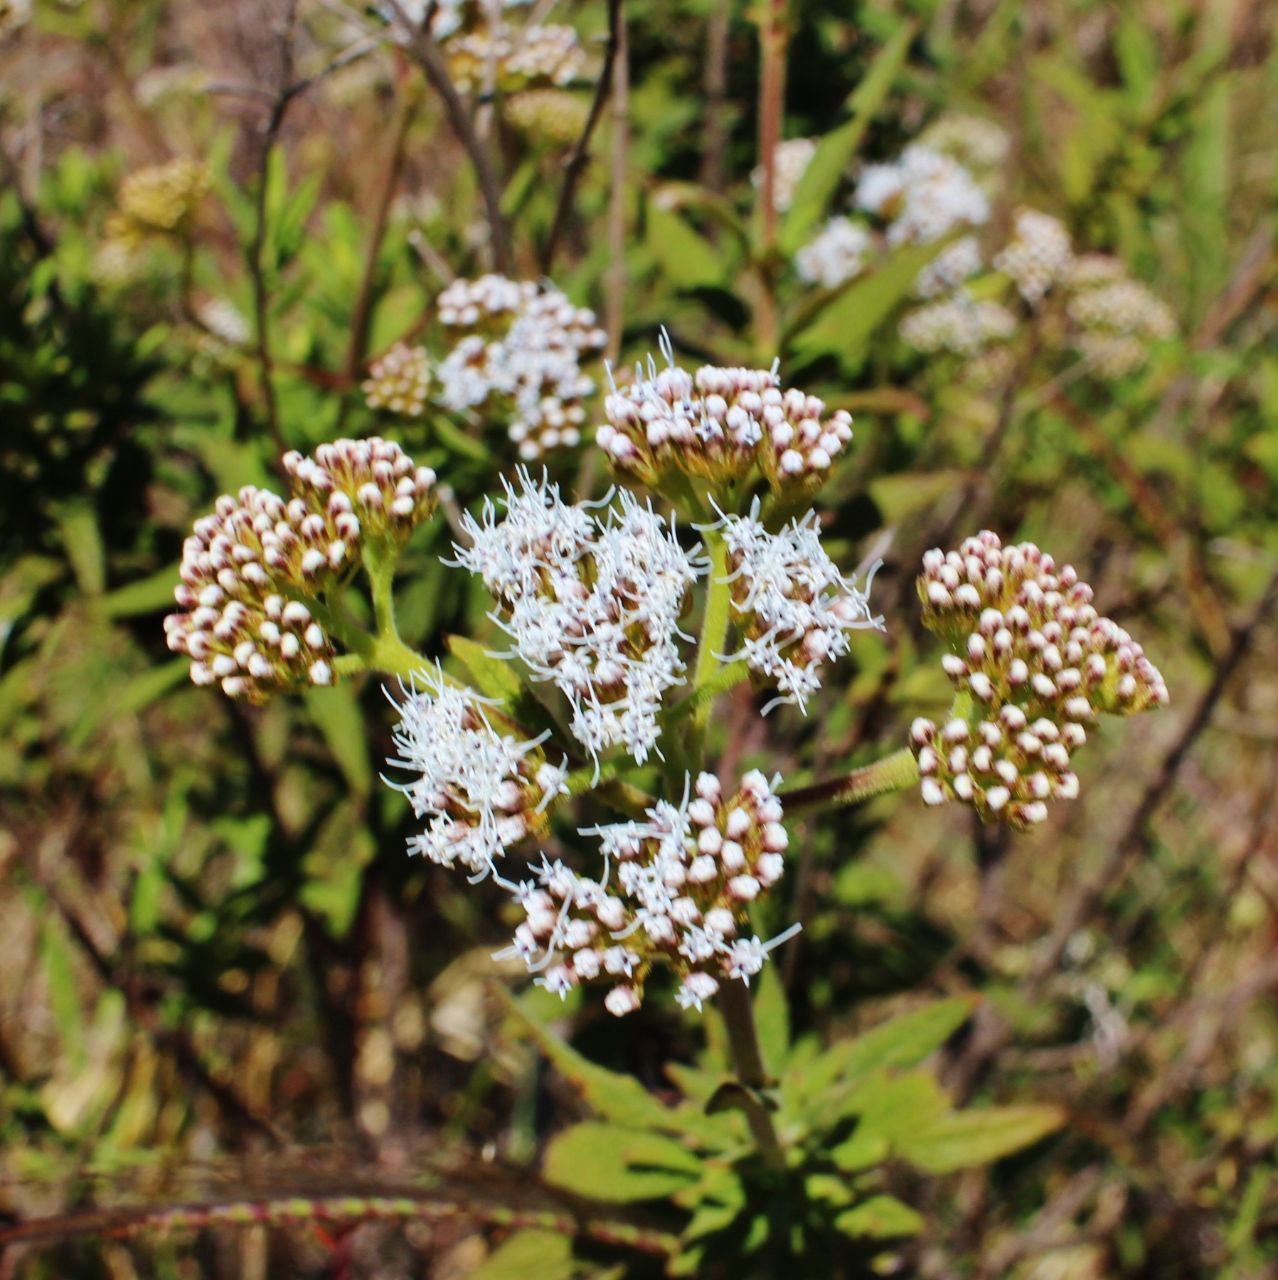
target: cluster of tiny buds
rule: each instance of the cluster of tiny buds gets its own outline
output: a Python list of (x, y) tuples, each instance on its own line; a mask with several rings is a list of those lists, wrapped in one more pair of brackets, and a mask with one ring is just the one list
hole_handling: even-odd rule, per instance
[(360, 560), (365, 540), (373, 537), (401, 543), (433, 507), (433, 471), (415, 466), (396, 444), (376, 439), (320, 445), (313, 458), (290, 452), (283, 460), (294, 494), (290, 500), (251, 486), (218, 499), (212, 514), (197, 521), (185, 543), (175, 599), (181, 610), (164, 621), (169, 647), (192, 657), (191, 680), (200, 685), (220, 682), (224, 693), (259, 703), (276, 690), (305, 684), (328, 685), (334, 678), (332, 643), (304, 599), (316, 601), (331, 582)]
[(960, 693), (969, 695), (975, 722), (954, 718), (939, 733), (931, 721), (917, 720), (911, 735), (928, 804), (954, 798), (973, 806), (984, 819), (1004, 816), (1021, 827), (1044, 820), (1049, 797), (1074, 798), (1079, 782), (1070, 767), (1071, 754), (1087, 740), (1083, 725), (1102, 713), (1127, 714), (1167, 704), (1168, 690), (1160, 673), (1125, 629), (1096, 612), (1091, 589), (1068, 564), (1060, 567), (1032, 542), (1004, 547), (997, 535), (986, 530), (947, 554), (936, 548), (926, 554), (918, 587), (924, 606), (924, 623), (950, 644), (941, 664)]
[(693, 376), (676, 366), (668, 337), (662, 332), (661, 348), (667, 366), (659, 370), (650, 356), (647, 371), (637, 367), (632, 385), (614, 388), (604, 403), (608, 422), (597, 430), (597, 441), (616, 470), (655, 488), (670, 471), (691, 474), (722, 484), (744, 477), (757, 465), (773, 488), (818, 486), (852, 439), (851, 415), (841, 409), (827, 416), (825, 402), (794, 388), (782, 390), (775, 366), (771, 370), (702, 366)]
[(585, 53), (573, 28), (562, 24), (532, 24), (516, 30), (503, 21), (487, 30), (457, 35), (443, 44), (450, 72), (459, 90), (468, 93), (481, 91), (490, 76), (496, 88), (511, 92), (541, 84), (561, 87), (578, 78), (585, 64)]
[(1151, 343), (1173, 336), (1176, 326), (1171, 309), (1142, 283), (1128, 276), (1122, 263), (1093, 254), (1070, 278), (1071, 293), (1066, 310), (1077, 331), (1072, 341), (1101, 377), (1116, 379), (1145, 364)]
[(580, 984), (601, 980), (612, 984), (604, 1006), (617, 1017), (640, 1007), (645, 980), (655, 964), (668, 964), (681, 980), (675, 996), (680, 1006), (700, 1009), (726, 978), (748, 980), (760, 970), (770, 950), (794, 933), (792, 929), (766, 943), (743, 932), (749, 905), (782, 877), (788, 838), (774, 780), (752, 770), (734, 795), (726, 797), (717, 777), (703, 772), (679, 806), (662, 801), (646, 812), (646, 821), (614, 824), (582, 833), (597, 835), (608, 872), (598, 881), (544, 859), (535, 879), (516, 886), (513, 897), (525, 915), (505, 956), (520, 956), (545, 988), (563, 996)]
[(989, 218), (989, 201), (968, 171), (951, 156), (918, 144), (908, 147), (895, 163), (866, 166), (854, 195), (857, 206), (888, 221), (887, 238), (890, 245), (934, 243), (959, 226), (982, 226)]
[(550, 87), (527, 89), (506, 99), (504, 105), (505, 119), (516, 128), (535, 138), (549, 143), (564, 145), (574, 142), (583, 132), (589, 113), (589, 104), (581, 97), (571, 91)]
[(936, 120), (920, 137), (919, 144), (950, 155), (972, 171), (995, 170), (1004, 163), (1010, 150), (1010, 136), (1002, 127), (987, 119), (965, 115), (949, 115)]
[(840, 215), (828, 221), (815, 236), (795, 254), (795, 266), (801, 281), (831, 289), (836, 288), (860, 274), (865, 266), (867, 257), (873, 246), (873, 238), (865, 226)]
[(994, 260), (993, 265), (1012, 279), (1021, 295), (1032, 306), (1037, 306), (1052, 287), (1068, 278), (1073, 258), (1071, 239), (1063, 223), (1051, 215), (1029, 208), (1020, 208), (1015, 212), (1012, 237)]
[(368, 406), (373, 409), (383, 409), (402, 416), (417, 417), (423, 413), (431, 378), (429, 355), (424, 347), (399, 342), (371, 364), (368, 378), (361, 384)]

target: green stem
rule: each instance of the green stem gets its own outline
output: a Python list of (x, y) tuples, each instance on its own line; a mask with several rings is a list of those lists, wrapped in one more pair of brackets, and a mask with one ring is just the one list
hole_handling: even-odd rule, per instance
[[(710, 557), (710, 571), (700, 641), (693, 673), (693, 698), (704, 692), (719, 672), (721, 663), (720, 655), (725, 647), (730, 618), (731, 586), (728, 582), (727, 547), (721, 531), (711, 528), (706, 531), (706, 542)], [(711, 695), (694, 706), (689, 748), (689, 756), (695, 764), (700, 762), (704, 749), (705, 733), (714, 699)]]
[(784, 1155), (770, 1112), (758, 1092), (769, 1084), (761, 1052), (751, 998), (745, 984), (739, 980), (727, 980), (720, 984), (718, 998), (739, 1080), (744, 1087), (739, 1104), (745, 1114), (757, 1147), (766, 1165), (775, 1169), (784, 1169)]
[(911, 749), (903, 749), (841, 777), (804, 787), (781, 792), (780, 797), (787, 814), (803, 811), (828, 811), (862, 802), (876, 796), (908, 788), (918, 782), (917, 762)]

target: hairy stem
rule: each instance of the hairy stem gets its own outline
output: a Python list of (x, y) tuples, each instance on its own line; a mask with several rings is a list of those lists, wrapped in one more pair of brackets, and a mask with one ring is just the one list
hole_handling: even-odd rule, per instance
[[(710, 567), (704, 617), (693, 676), (694, 695), (707, 687), (719, 671), (730, 619), (731, 587), (727, 580), (727, 547), (721, 531), (712, 529), (706, 531), (706, 541), (710, 556)], [(694, 707), (690, 739), (690, 758), (699, 763), (703, 754), (706, 729), (714, 699), (709, 696)]]
[(739, 1080), (745, 1088), (740, 1105), (745, 1114), (757, 1147), (765, 1163), (774, 1168), (784, 1168), (784, 1155), (770, 1112), (757, 1093), (769, 1083), (759, 1043), (752, 1002), (746, 985), (740, 979), (721, 982), (718, 998)]
[(781, 793), (787, 814), (804, 810), (827, 811), (862, 802), (876, 796), (902, 790), (918, 782), (917, 763), (913, 754), (907, 747), (841, 777)]

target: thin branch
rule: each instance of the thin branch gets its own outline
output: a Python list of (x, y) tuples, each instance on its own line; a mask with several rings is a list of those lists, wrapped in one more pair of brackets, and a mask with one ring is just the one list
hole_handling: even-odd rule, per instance
[(619, 46), (624, 38), (624, 22), (621, 0), (609, 0), (608, 16), (609, 30), (604, 60), (596, 90), (584, 128), (565, 164), (563, 183), (551, 228), (540, 258), (540, 269), (543, 275), (549, 275), (572, 207), (577, 184), (588, 160), (590, 142), (610, 93)]
[(722, 193), (726, 183), (726, 158), (729, 135), (727, 115), (725, 110), (731, 8), (729, 0), (717, 0), (708, 20), (706, 35), (706, 60), (702, 85), (705, 96), (704, 145), (699, 176), (701, 184), (715, 193)]
[(499, 187), (490, 156), (476, 132), (465, 105), (450, 75), (444, 56), (429, 29), (429, 17), (419, 25), (414, 23), (399, 0), (387, 0), (388, 6), (414, 57), (421, 67), (428, 81), (442, 99), (453, 131), (469, 157), (479, 185), (489, 229), (493, 262), (500, 274), (511, 275), (513, 268), (509, 232), (501, 208)]

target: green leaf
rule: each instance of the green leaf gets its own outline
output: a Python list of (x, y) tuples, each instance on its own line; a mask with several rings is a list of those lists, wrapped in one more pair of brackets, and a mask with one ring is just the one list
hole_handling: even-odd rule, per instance
[(842, 1115), (859, 1115), (858, 1134), (866, 1140), (875, 1137), (885, 1139), (894, 1147), (908, 1138), (930, 1128), (949, 1112), (949, 1101), (930, 1072), (916, 1071), (897, 1076), (878, 1073), (860, 1082), (840, 1109)]
[(446, 641), (448, 650), (461, 664), (477, 690), (486, 697), (493, 698), (505, 706), (512, 704), (522, 693), (522, 685), (510, 662), (493, 656), (482, 644), (460, 635), (450, 635)]
[(783, 984), (776, 965), (765, 965), (757, 983), (754, 998), (754, 1013), (759, 1040), (765, 1063), (774, 1077), (780, 1075), (789, 1056), (790, 1034), (788, 1006)]
[(80, 589), (87, 595), (99, 595), (104, 590), (106, 578), (105, 553), (95, 510), (88, 501), (80, 501), (63, 507), (58, 513), (57, 518), (64, 548)]
[(308, 712), (322, 734), (350, 789), (356, 795), (366, 795), (371, 788), (372, 776), (363, 716), (355, 692), (347, 685), (324, 689), (308, 689), (304, 696)]
[(546, 1183), (592, 1199), (625, 1202), (666, 1197), (698, 1180), (703, 1165), (697, 1156), (675, 1140), (649, 1131), (631, 1130), (615, 1125), (589, 1121), (572, 1126), (555, 1137), (547, 1148), (542, 1173)]
[(114, 618), (129, 617), (151, 613), (174, 607), (174, 589), (178, 582), (178, 566), (175, 564), (156, 573), (128, 584), (103, 596), (96, 602), (98, 608), (108, 617)]
[(866, 75), (847, 100), (851, 118), (824, 136), (797, 186), (793, 200), (782, 227), (779, 240), (782, 251), (788, 258), (802, 245), (812, 227), (820, 220), (859, 147), (871, 121), (883, 104), (899, 74), (917, 27), (913, 21), (903, 24), (876, 56)]
[(561, 1233), (543, 1230), (528, 1229), (515, 1232), (493, 1251), (485, 1261), (469, 1273), (471, 1280), (524, 1280), (535, 1275), (540, 1280), (571, 1280), (575, 1270), (572, 1254), (571, 1238)]
[(938, 1174), (989, 1163), (1030, 1145), (1061, 1127), (1066, 1117), (1060, 1109), (1045, 1104), (969, 1110), (945, 1114), (911, 1134), (904, 1134), (896, 1141), (896, 1149), (903, 1158), (924, 1171)]
[(884, 1163), (890, 1155), (890, 1145), (886, 1138), (864, 1130), (859, 1126), (851, 1137), (834, 1147), (830, 1152), (830, 1157), (838, 1168), (846, 1173), (858, 1173)]
[(893, 1197), (886, 1195), (877, 1195), (840, 1214), (835, 1220), (835, 1227), (849, 1237), (878, 1239), (916, 1235), (924, 1224), (921, 1215)]
[(855, 281), (834, 295), (831, 301), (818, 312), (814, 320), (789, 340), (799, 360), (812, 359), (828, 353), (838, 356), (845, 371), (855, 371), (863, 361), (870, 339), (911, 291), (919, 271), (949, 244), (953, 236), (925, 245), (906, 245), (899, 248), (871, 276)]
[(661, 206), (657, 199), (648, 202), (646, 214), (648, 246), (670, 282), (679, 289), (687, 290), (702, 286), (717, 286), (725, 283), (726, 272), (717, 249), (678, 214)]
[(651, 1096), (634, 1077), (612, 1072), (591, 1062), (527, 1015), (520, 1004), (498, 987), (512, 1016), (516, 1018), (563, 1077), (577, 1089), (588, 1106), (600, 1117), (633, 1128), (679, 1132), (681, 1127), (673, 1113)]

